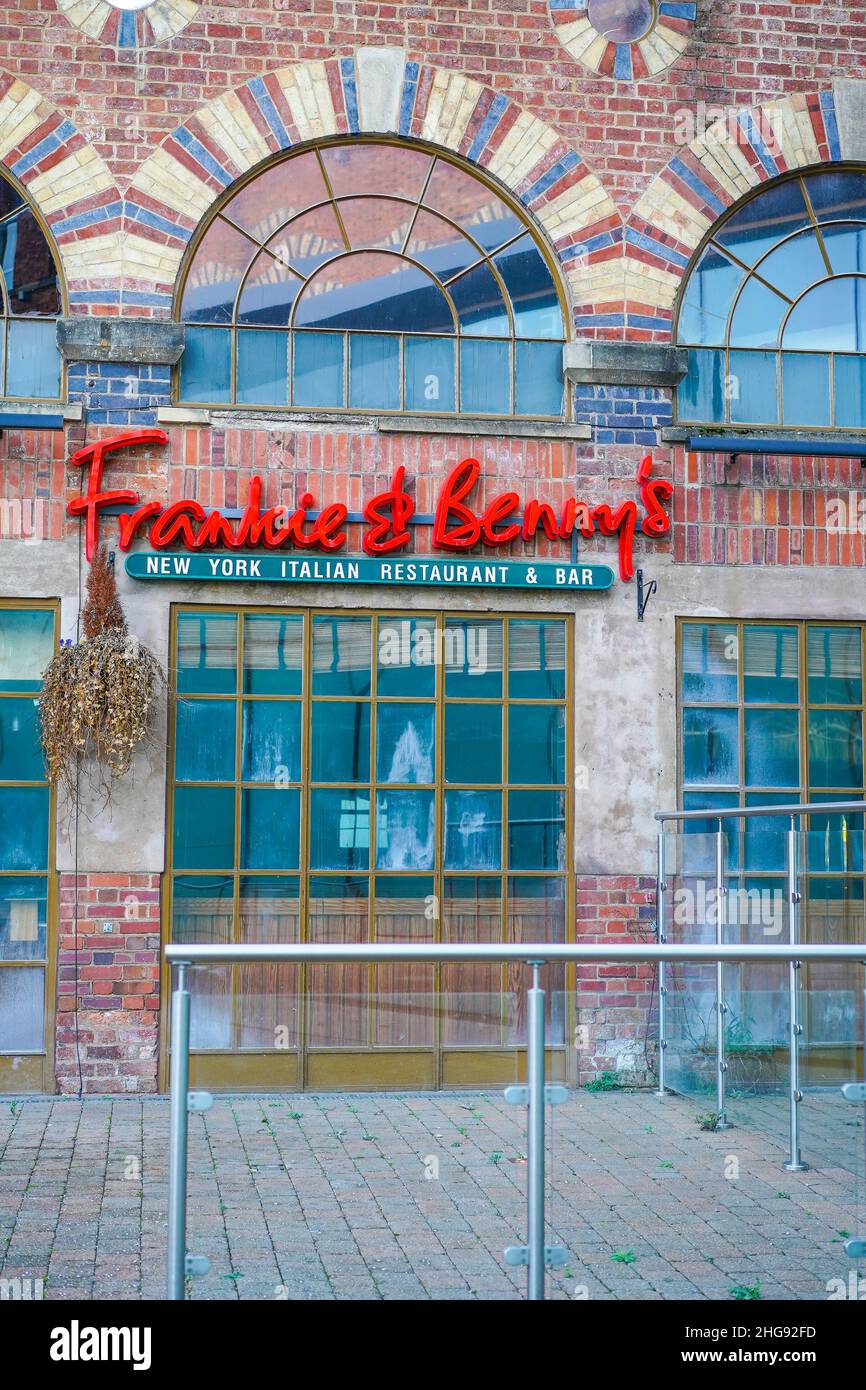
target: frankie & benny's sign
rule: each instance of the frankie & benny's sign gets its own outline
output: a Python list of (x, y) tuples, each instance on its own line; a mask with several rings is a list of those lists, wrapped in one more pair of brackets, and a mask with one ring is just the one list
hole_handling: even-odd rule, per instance
[[(85, 518), (86, 555), (91, 560), (99, 544), (99, 515), (109, 508), (130, 507), (118, 517), (120, 551), (128, 551), (135, 538), (145, 533), (153, 551), (173, 553), (154, 556), (139, 552), (127, 558), (127, 571), (135, 578), (255, 579), (273, 582), (320, 582), (454, 584), (471, 587), (607, 588), (614, 578), (607, 566), (540, 560), (530, 565), (497, 558), (495, 565), (471, 556), (460, 566), (417, 555), (388, 561), (409, 545), (416, 503), (406, 488), (406, 469), (398, 466), (387, 489), (371, 498), (363, 508), (362, 546), (366, 557), (303, 561), (279, 554), (290, 550), (328, 554), (345, 550), (350, 510), (341, 501), (328, 504), (314, 515), (315, 496), (303, 491), (294, 512), (284, 506), (262, 509), (262, 478), (251, 477), (246, 507), (236, 521), (189, 498), (166, 504), (153, 500), (143, 502), (132, 489), (103, 489), (103, 473), (108, 456), (116, 450), (167, 443), (167, 434), (157, 428), (119, 434), (93, 443), (73, 454), (71, 463), (88, 469), (87, 490), (68, 503), (69, 515)], [(480, 545), (493, 552), (541, 533), (550, 540), (570, 541), (573, 535), (618, 537), (620, 577), (627, 581), (633, 577), (633, 547), (636, 531), (654, 539), (668, 533), (672, 522), (666, 507), (674, 492), (670, 480), (651, 477), (652, 455), (644, 456), (635, 479), (640, 500), (592, 504), (570, 496), (561, 506), (506, 490), (478, 509), (471, 503), (481, 472), (476, 458), (463, 459), (447, 474), (437, 495), (431, 526), (431, 550), (462, 554)], [(243, 561), (236, 553), (249, 552)]]

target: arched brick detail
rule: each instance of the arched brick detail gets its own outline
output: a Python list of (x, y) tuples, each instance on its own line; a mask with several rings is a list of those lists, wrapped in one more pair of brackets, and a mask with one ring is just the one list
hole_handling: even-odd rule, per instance
[(7, 73), (0, 71), (0, 163), (16, 177), (48, 225), (58, 248), (73, 312), (86, 309), (100, 280), (119, 278), (122, 266), (122, 200), (115, 181), (103, 159), (64, 116), (32, 87)]
[(625, 297), (626, 333), (640, 329), (668, 337), (677, 293), (692, 255), (710, 229), (731, 206), (755, 188), (793, 169), (838, 161), (842, 158), (833, 93), (795, 94), (723, 117), (680, 149), (633, 207), (625, 228)]
[(577, 322), (608, 296), (609, 253), (621, 240), (621, 218), (615, 205), (583, 158), (552, 128), (505, 96), (462, 74), (407, 60), (400, 49), (368, 49), (351, 56), (295, 64), (249, 82), (212, 100), (166, 138), (140, 168), (127, 194), (125, 224), (132, 253), (155, 260), (153, 290), (169, 303), (183, 253), (193, 231), (221, 193), (247, 171), (273, 155), (312, 140), (340, 134), (394, 134), (420, 139), (454, 152), (498, 179), (540, 224), (559, 260)]

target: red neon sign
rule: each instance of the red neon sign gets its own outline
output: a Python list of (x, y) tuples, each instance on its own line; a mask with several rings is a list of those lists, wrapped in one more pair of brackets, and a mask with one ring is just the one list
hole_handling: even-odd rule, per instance
[[(198, 501), (186, 499), (163, 506), (158, 500), (142, 503), (133, 490), (102, 490), (102, 477), (106, 455), (119, 449), (168, 441), (163, 430), (147, 429), (112, 437), (85, 447), (72, 456), (71, 463), (89, 467), (87, 491), (67, 504), (69, 515), (85, 517), (86, 555), (90, 561), (99, 543), (99, 514), (109, 507), (126, 504), (134, 509), (119, 518), (119, 549), (128, 550), (135, 536), (147, 526), (150, 545), (160, 550), (179, 544), (193, 552), (208, 548), (245, 549), (250, 547), (337, 550), (346, 545), (347, 506), (331, 502), (311, 521), (307, 515), (316, 501), (311, 493), (304, 492), (294, 513), (281, 506), (262, 510), (262, 479), (252, 477), (246, 508), (236, 525), (217, 510), (206, 511)], [(623, 581), (633, 577), (633, 546), (639, 520), (638, 502), (627, 499), (614, 508), (606, 502), (594, 505), (569, 497), (560, 509), (532, 497), (524, 502), (515, 490), (497, 495), (479, 512), (469, 502), (480, 478), (480, 463), (468, 457), (451, 469), (438, 496), (432, 528), (432, 549), (464, 551), (480, 544), (494, 549), (521, 539), (530, 540), (540, 531), (550, 540), (569, 540), (576, 530), (586, 539), (596, 533), (619, 538), (619, 568)], [(367, 525), (361, 540), (366, 553), (376, 557), (407, 547), (415, 502), (406, 490), (405, 467), (396, 469), (389, 488), (366, 502), (363, 513)], [(637, 481), (643, 513), (639, 529), (649, 537), (659, 537), (670, 531), (671, 519), (665, 505), (673, 496), (673, 485), (668, 479), (651, 479), (652, 455), (646, 455), (638, 466)]]

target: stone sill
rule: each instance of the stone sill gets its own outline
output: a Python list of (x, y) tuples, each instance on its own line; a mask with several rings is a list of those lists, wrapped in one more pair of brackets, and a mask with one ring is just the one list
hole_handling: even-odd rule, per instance
[(68, 403), (62, 402), (35, 402), (17, 399), (0, 399), (0, 412), (7, 414), (15, 414), (23, 416), (54, 416), (61, 415), (65, 421), (72, 422), (81, 421), (83, 417), (83, 406), (81, 402)]
[(288, 427), (306, 431), (332, 431), (336, 428), (350, 429), (361, 433), (397, 433), (509, 438), (538, 438), (588, 440), (592, 438), (591, 425), (550, 421), (520, 420), (509, 417), (478, 417), (406, 416), (392, 415), (372, 416), (363, 414), (278, 411), (258, 412), (248, 410), (238, 413), (213, 408), (183, 407), (159, 407), (157, 414), (158, 424), (218, 424), (237, 428)]

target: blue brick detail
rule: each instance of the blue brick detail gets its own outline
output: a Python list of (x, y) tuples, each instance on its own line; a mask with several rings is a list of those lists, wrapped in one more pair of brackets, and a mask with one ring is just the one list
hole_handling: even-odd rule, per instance
[(162, 364), (147, 365), (107, 362), (103, 363), (71, 363), (68, 370), (68, 393), (70, 400), (80, 400), (84, 406), (89, 423), (135, 426), (156, 425), (158, 407), (169, 405), (171, 396), (171, 367)]
[(673, 158), (670, 163), (669, 168), (708, 205), (721, 215), (727, 210), (726, 206), (704, 181), (679, 158)]
[(673, 406), (671, 392), (660, 388), (593, 385), (574, 385), (573, 390), (576, 420), (593, 426), (596, 441), (600, 443), (655, 446), (659, 443), (659, 431), (673, 421)]
[(137, 15), (131, 11), (125, 11), (121, 13), (118, 37), (118, 46), (122, 48), (134, 48), (138, 47), (137, 24)]
[(121, 216), (123, 212), (123, 202), (117, 201), (70, 217), (58, 222), (51, 224), (52, 233), (56, 236), (76, 231), (88, 226), (92, 226)]
[(842, 159), (842, 153), (835, 107), (834, 94), (830, 92), (823, 92), (820, 97), (820, 103), (826, 129), (831, 159), (838, 161)]
[(173, 137), (199, 164), (203, 168), (226, 187), (233, 182), (233, 177), (185, 127), (180, 126), (173, 133)]
[(255, 102), (278, 141), (280, 148), (284, 150), (291, 147), (292, 141), (286, 128), (261, 78), (255, 78), (247, 84)]
[(70, 121), (63, 121), (57, 128), (11, 166), (13, 172), (16, 176), (21, 177), (48, 155), (52, 153), (75, 134), (75, 128)]
[(627, 243), (634, 245), (663, 260), (679, 266), (684, 269), (688, 264), (689, 258), (656, 238), (646, 233), (640, 232), (628, 226), (625, 230), (625, 239)]
[(340, 63), (341, 80), (349, 129), (352, 133), (357, 133), (360, 129), (354, 58), (341, 58)]
[(530, 205), (550, 188), (560, 181), (567, 173), (580, 166), (583, 162), (576, 152), (570, 151), (552, 166), (532, 184), (523, 197), (523, 201)]
[(400, 124), (400, 134), (405, 136), (409, 134), (416, 93), (419, 74), (419, 64), (415, 62), (406, 63), (404, 78), (404, 83), (401, 101)]
[(122, 210), (130, 221), (140, 223), (180, 241), (185, 242), (189, 240), (191, 232), (177, 225), (173, 222), (143, 207), (130, 199), (126, 199), (122, 206)]
[(486, 145), (507, 108), (509, 104), (508, 98), (498, 94), (493, 101), (474, 138), (468, 152), (468, 158), (476, 162), (483, 152)]

